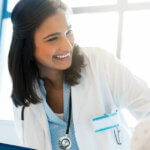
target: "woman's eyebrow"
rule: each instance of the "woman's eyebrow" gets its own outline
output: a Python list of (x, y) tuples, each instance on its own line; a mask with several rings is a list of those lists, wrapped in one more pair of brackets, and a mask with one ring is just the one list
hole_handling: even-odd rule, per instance
[[(53, 33), (43, 38), (44, 39), (46, 39), (53, 36), (57, 36), (61, 34), (60, 32), (55, 32), (57, 33)], [(67, 30), (71, 29), (72, 25), (69, 25), (67, 28)]]

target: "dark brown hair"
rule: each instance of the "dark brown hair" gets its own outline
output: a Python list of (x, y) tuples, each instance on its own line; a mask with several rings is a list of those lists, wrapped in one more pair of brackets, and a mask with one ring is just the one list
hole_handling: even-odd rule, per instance
[[(42, 101), (37, 94), (36, 90), (36, 86), (35, 82), (39, 84), (39, 72), (34, 56), (35, 47), (34, 40), (34, 35), (35, 31), (41, 24), (46, 18), (56, 13), (59, 9), (67, 11), (66, 5), (59, 0), (20, 0), (14, 8), (11, 16), (11, 20), (13, 24), (13, 35), (10, 48), (8, 59), (8, 66), (10, 74), (12, 79), (13, 85), (12, 96), (13, 102), (17, 107), (22, 105), (27, 106), (31, 103), (35, 104)], [(64, 80), (68, 83), (73, 86), (74, 85), (79, 84), (79, 80), (81, 77), (81, 70), (84, 66), (84, 61), (83, 57), (80, 53), (80, 48), (76, 43), (73, 50), (72, 66), (68, 69), (64, 71)], [(28, 101), (30, 103), (25, 103)]]

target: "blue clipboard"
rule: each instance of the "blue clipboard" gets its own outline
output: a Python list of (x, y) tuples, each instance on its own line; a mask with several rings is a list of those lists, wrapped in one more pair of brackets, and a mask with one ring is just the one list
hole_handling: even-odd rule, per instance
[(0, 150), (35, 150), (33, 149), (24, 147), (13, 145), (6, 144), (2, 143), (0, 143)]

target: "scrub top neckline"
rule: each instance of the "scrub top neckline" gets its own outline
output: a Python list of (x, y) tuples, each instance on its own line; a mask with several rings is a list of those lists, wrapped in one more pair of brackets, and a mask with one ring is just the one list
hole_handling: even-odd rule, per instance
[[(57, 115), (49, 106), (47, 102), (46, 101), (46, 91), (44, 85), (44, 81), (42, 80), (40, 80), (40, 86), (42, 93), (42, 98), (43, 104), (45, 108), (46, 113), (48, 120), (48, 122), (56, 123), (61, 125), (65, 125), (66, 127), (67, 123), (68, 115), (67, 115), (69, 110), (67, 108), (66, 110), (66, 106), (68, 108), (69, 104), (69, 100), (68, 97), (66, 101), (66, 92), (64, 92), (65, 90), (69, 88), (71, 90), (70, 86), (66, 83), (63, 81), (63, 92), (64, 108), (64, 118), (63, 120), (58, 116)], [(69, 93), (70, 95), (70, 92)]]

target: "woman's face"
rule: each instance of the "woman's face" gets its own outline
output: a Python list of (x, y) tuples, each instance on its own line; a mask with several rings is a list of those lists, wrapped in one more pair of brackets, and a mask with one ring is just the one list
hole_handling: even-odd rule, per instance
[(70, 67), (72, 63), (72, 55), (73, 51), (74, 39), (73, 34), (71, 29), (71, 25), (69, 24), (64, 11), (60, 11), (55, 14), (47, 18), (35, 32), (34, 37), (35, 49), (35, 53), (34, 55), (39, 67), (39, 69), (43, 70), (56, 71), (64, 70)]

